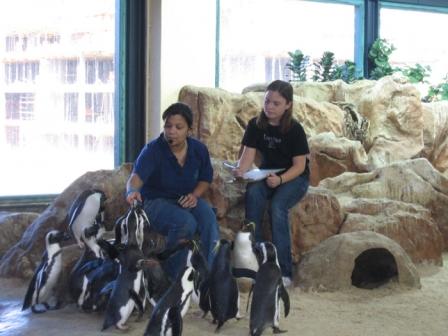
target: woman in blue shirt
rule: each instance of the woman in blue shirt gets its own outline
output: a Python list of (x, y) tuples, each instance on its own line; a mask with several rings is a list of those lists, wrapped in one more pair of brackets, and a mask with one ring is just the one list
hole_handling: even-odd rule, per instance
[(240, 177), (251, 168), (258, 150), (262, 158), (260, 169), (283, 169), (280, 173), (270, 175), (264, 180), (247, 184), (245, 199), (246, 220), (256, 223), (255, 237), (257, 241), (263, 241), (261, 224), (264, 213), (270, 199), (269, 213), (271, 221), (272, 239), (277, 250), (278, 260), (282, 271), (284, 284), (290, 286), (292, 279), (292, 263), (290, 230), (288, 218), (289, 209), (299, 202), (306, 193), (309, 185), (309, 166), (307, 157), (309, 153), (309, 149), (306, 135), (302, 126), (292, 115), (293, 99), (293, 89), (290, 83), (278, 80), (269, 84), (266, 90), (263, 109), (259, 115), (249, 121), (242, 142), (243, 148), (238, 167), (233, 171), (234, 175)]
[[(208, 150), (204, 144), (188, 135), (192, 127), (192, 111), (188, 105), (181, 103), (174, 103), (166, 109), (162, 116), (164, 123), (164, 130), (159, 137), (146, 144), (135, 162), (132, 173), (127, 183), (127, 203), (132, 204), (135, 200), (142, 201), (152, 227), (167, 238), (167, 247), (172, 247), (181, 239), (191, 239), (195, 234), (199, 234), (201, 242), (202, 250), (210, 266), (213, 259), (213, 249), (219, 238), (219, 231), (215, 213), (207, 202), (201, 197), (208, 188), (213, 179), (213, 171)], [(164, 268), (173, 279), (184, 264), (186, 256), (185, 252), (179, 252), (165, 262)]]

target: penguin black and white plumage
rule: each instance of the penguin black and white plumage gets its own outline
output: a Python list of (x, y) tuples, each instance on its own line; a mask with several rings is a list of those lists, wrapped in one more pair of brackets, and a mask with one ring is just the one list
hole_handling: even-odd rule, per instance
[(178, 275), (175, 281), (159, 301), (154, 308), (144, 334), (144, 336), (167, 335), (177, 336), (182, 334), (183, 322), (182, 318), (186, 314), (190, 304), (191, 295), (193, 291), (195, 278), (196, 275), (193, 267), (187, 266)]
[(41, 262), (37, 268), (31, 280), (23, 303), (22, 310), (25, 310), (31, 307), (34, 313), (41, 313), (51, 308), (55, 309), (58, 305), (51, 307), (48, 302), (52, 297), (62, 270), (62, 249), (60, 243), (63, 241), (70, 239), (70, 236), (64, 232), (56, 230), (50, 230), (45, 237), (45, 242), (46, 250), (43, 255)]
[(89, 282), (88, 277), (89, 273), (100, 267), (104, 260), (96, 256), (96, 255), (92, 250), (88, 249), (84, 249), (83, 253), (77, 262), (73, 267), (69, 275), (69, 288), (70, 294), (72, 298), (76, 303), (77, 307), (82, 307), (86, 299), (88, 299), (88, 288)]
[(240, 231), (238, 231), (233, 242), (232, 251), (232, 268), (233, 273), (236, 278), (248, 278), (254, 280), (259, 267), (258, 261), (254, 251), (255, 245), (254, 233), (255, 229), (255, 222), (244, 222)]
[(139, 294), (142, 284), (143, 271), (142, 270), (146, 261), (141, 251), (137, 245), (123, 245), (121, 244), (116, 247), (118, 251), (118, 258), (120, 262), (118, 278), (114, 281), (113, 288), (108, 301), (105, 313), (105, 317), (102, 329), (103, 331), (113, 325), (122, 330), (128, 329), (126, 322), (136, 306), (139, 311), (139, 319), (143, 313), (143, 305)]
[(106, 196), (104, 192), (97, 189), (90, 189), (82, 192), (74, 201), (69, 211), (69, 228), (77, 244), (82, 248), (86, 245), (100, 257), (100, 249), (96, 242), (105, 232), (104, 221), (104, 216)]
[(239, 311), (239, 291), (236, 280), (233, 276), (231, 266), (231, 242), (225, 239), (221, 239), (217, 244), (217, 252), (212, 263), (209, 279), (210, 310), (213, 317), (213, 321), (217, 323), (216, 332), (218, 332), (224, 323), (231, 318), (240, 318)]
[(196, 272), (196, 276), (192, 296), (193, 301), (198, 304), (203, 313), (204, 318), (210, 310), (210, 304), (209, 283), (210, 271), (206, 259), (201, 250), (199, 242), (193, 240), (190, 245), (188, 254), (187, 259), (187, 266), (190, 266), (194, 268)]
[(250, 335), (257, 336), (262, 334), (266, 327), (271, 326), (274, 333), (281, 333), (286, 331), (279, 329), (280, 307), (280, 298), (283, 302), (284, 306), (284, 314), (287, 318), (290, 308), (290, 302), (288, 293), (283, 284), (281, 270), (277, 258), (275, 246), (271, 243), (266, 242), (258, 245), (260, 248), (260, 266), (256, 276), (255, 283), (252, 294), (250, 317)]
[(117, 243), (128, 244), (137, 244), (141, 250), (145, 242), (145, 238), (149, 236), (150, 223), (148, 218), (140, 202), (136, 202), (128, 209), (127, 213), (116, 220), (115, 227), (115, 236)]

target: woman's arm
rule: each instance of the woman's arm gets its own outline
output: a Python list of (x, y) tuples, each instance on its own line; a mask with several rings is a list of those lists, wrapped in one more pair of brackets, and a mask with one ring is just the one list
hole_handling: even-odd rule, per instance
[(233, 170), (232, 172), (234, 176), (238, 177), (242, 177), (244, 173), (248, 171), (252, 166), (254, 162), (256, 154), (256, 148), (253, 148), (245, 146), (244, 145), (243, 150), (241, 156), (238, 162), (238, 167), (234, 169)]
[(274, 188), (282, 184), (292, 180), (303, 173), (305, 169), (306, 163), (306, 155), (301, 155), (293, 157), (293, 164), (288, 170), (283, 173), (279, 175), (273, 174), (269, 175), (267, 179), (267, 183), (269, 187)]
[(132, 173), (127, 182), (126, 187), (126, 201), (130, 204), (132, 205), (135, 200), (142, 202), (142, 198), (140, 192), (141, 187), (143, 186), (143, 182), (140, 177), (136, 173)]

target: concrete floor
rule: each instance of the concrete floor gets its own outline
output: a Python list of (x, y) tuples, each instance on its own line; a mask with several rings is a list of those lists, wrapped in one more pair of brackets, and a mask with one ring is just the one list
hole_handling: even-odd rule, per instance
[[(143, 335), (150, 316), (150, 310), (149, 308), (141, 320), (136, 322), (136, 316), (131, 316), (127, 324), (129, 327), (129, 331), (122, 331), (113, 327), (101, 332), (104, 317), (101, 313), (85, 313), (78, 310), (73, 303), (59, 310), (48, 311), (41, 314), (33, 314), (29, 308), (27, 311), (21, 311), (23, 301), (27, 288), (28, 284), (19, 279), (4, 278), (0, 278), (0, 336), (23, 336), (21, 335), (51, 336), (67, 335), (74, 336), (91, 336), (124, 335), (128, 336)], [(184, 323), (184, 334), (189, 335), (214, 335), (215, 325), (211, 324), (211, 320), (210, 313), (206, 319), (201, 319), (202, 313), (195, 305), (191, 305), (186, 317), (183, 319), (193, 319), (198, 322), (192, 324)], [(246, 325), (248, 321), (238, 321), (234, 319), (226, 322), (226, 328), (219, 333), (220, 336), (233, 335), (241, 334), (241, 328), (243, 324)]]

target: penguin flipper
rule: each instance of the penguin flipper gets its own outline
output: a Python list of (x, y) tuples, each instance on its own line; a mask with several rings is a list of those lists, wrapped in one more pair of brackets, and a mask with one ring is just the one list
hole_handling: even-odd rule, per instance
[(137, 318), (137, 322), (143, 316), (144, 310), (142, 301), (137, 293), (132, 289), (130, 289), (129, 293), (131, 298), (135, 303), (139, 311), (139, 314)]
[(285, 287), (284, 287), (282, 283), (279, 288), (279, 291), (280, 297), (284, 303), (284, 311), (285, 317), (287, 317), (289, 313), (290, 309), (290, 302), (289, 295)]
[(172, 329), (172, 336), (178, 336), (182, 335), (183, 323), (182, 317), (181, 314), (181, 310), (177, 307), (173, 307), (169, 309), (168, 314), (168, 318), (171, 323)]
[(33, 295), (35, 290), (36, 290), (36, 285), (37, 275), (42, 265), (38, 267), (38, 269), (34, 274), (29, 284), (24, 300), (22, 308), (22, 312), (23, 311), (27, 309), (31, 306), (32, 302)]
[(110, 294), (115, 286), (116, 282), (116, 280), (113, 280), (106, 284), (101, 290), (99, 294), (101, 296)]

